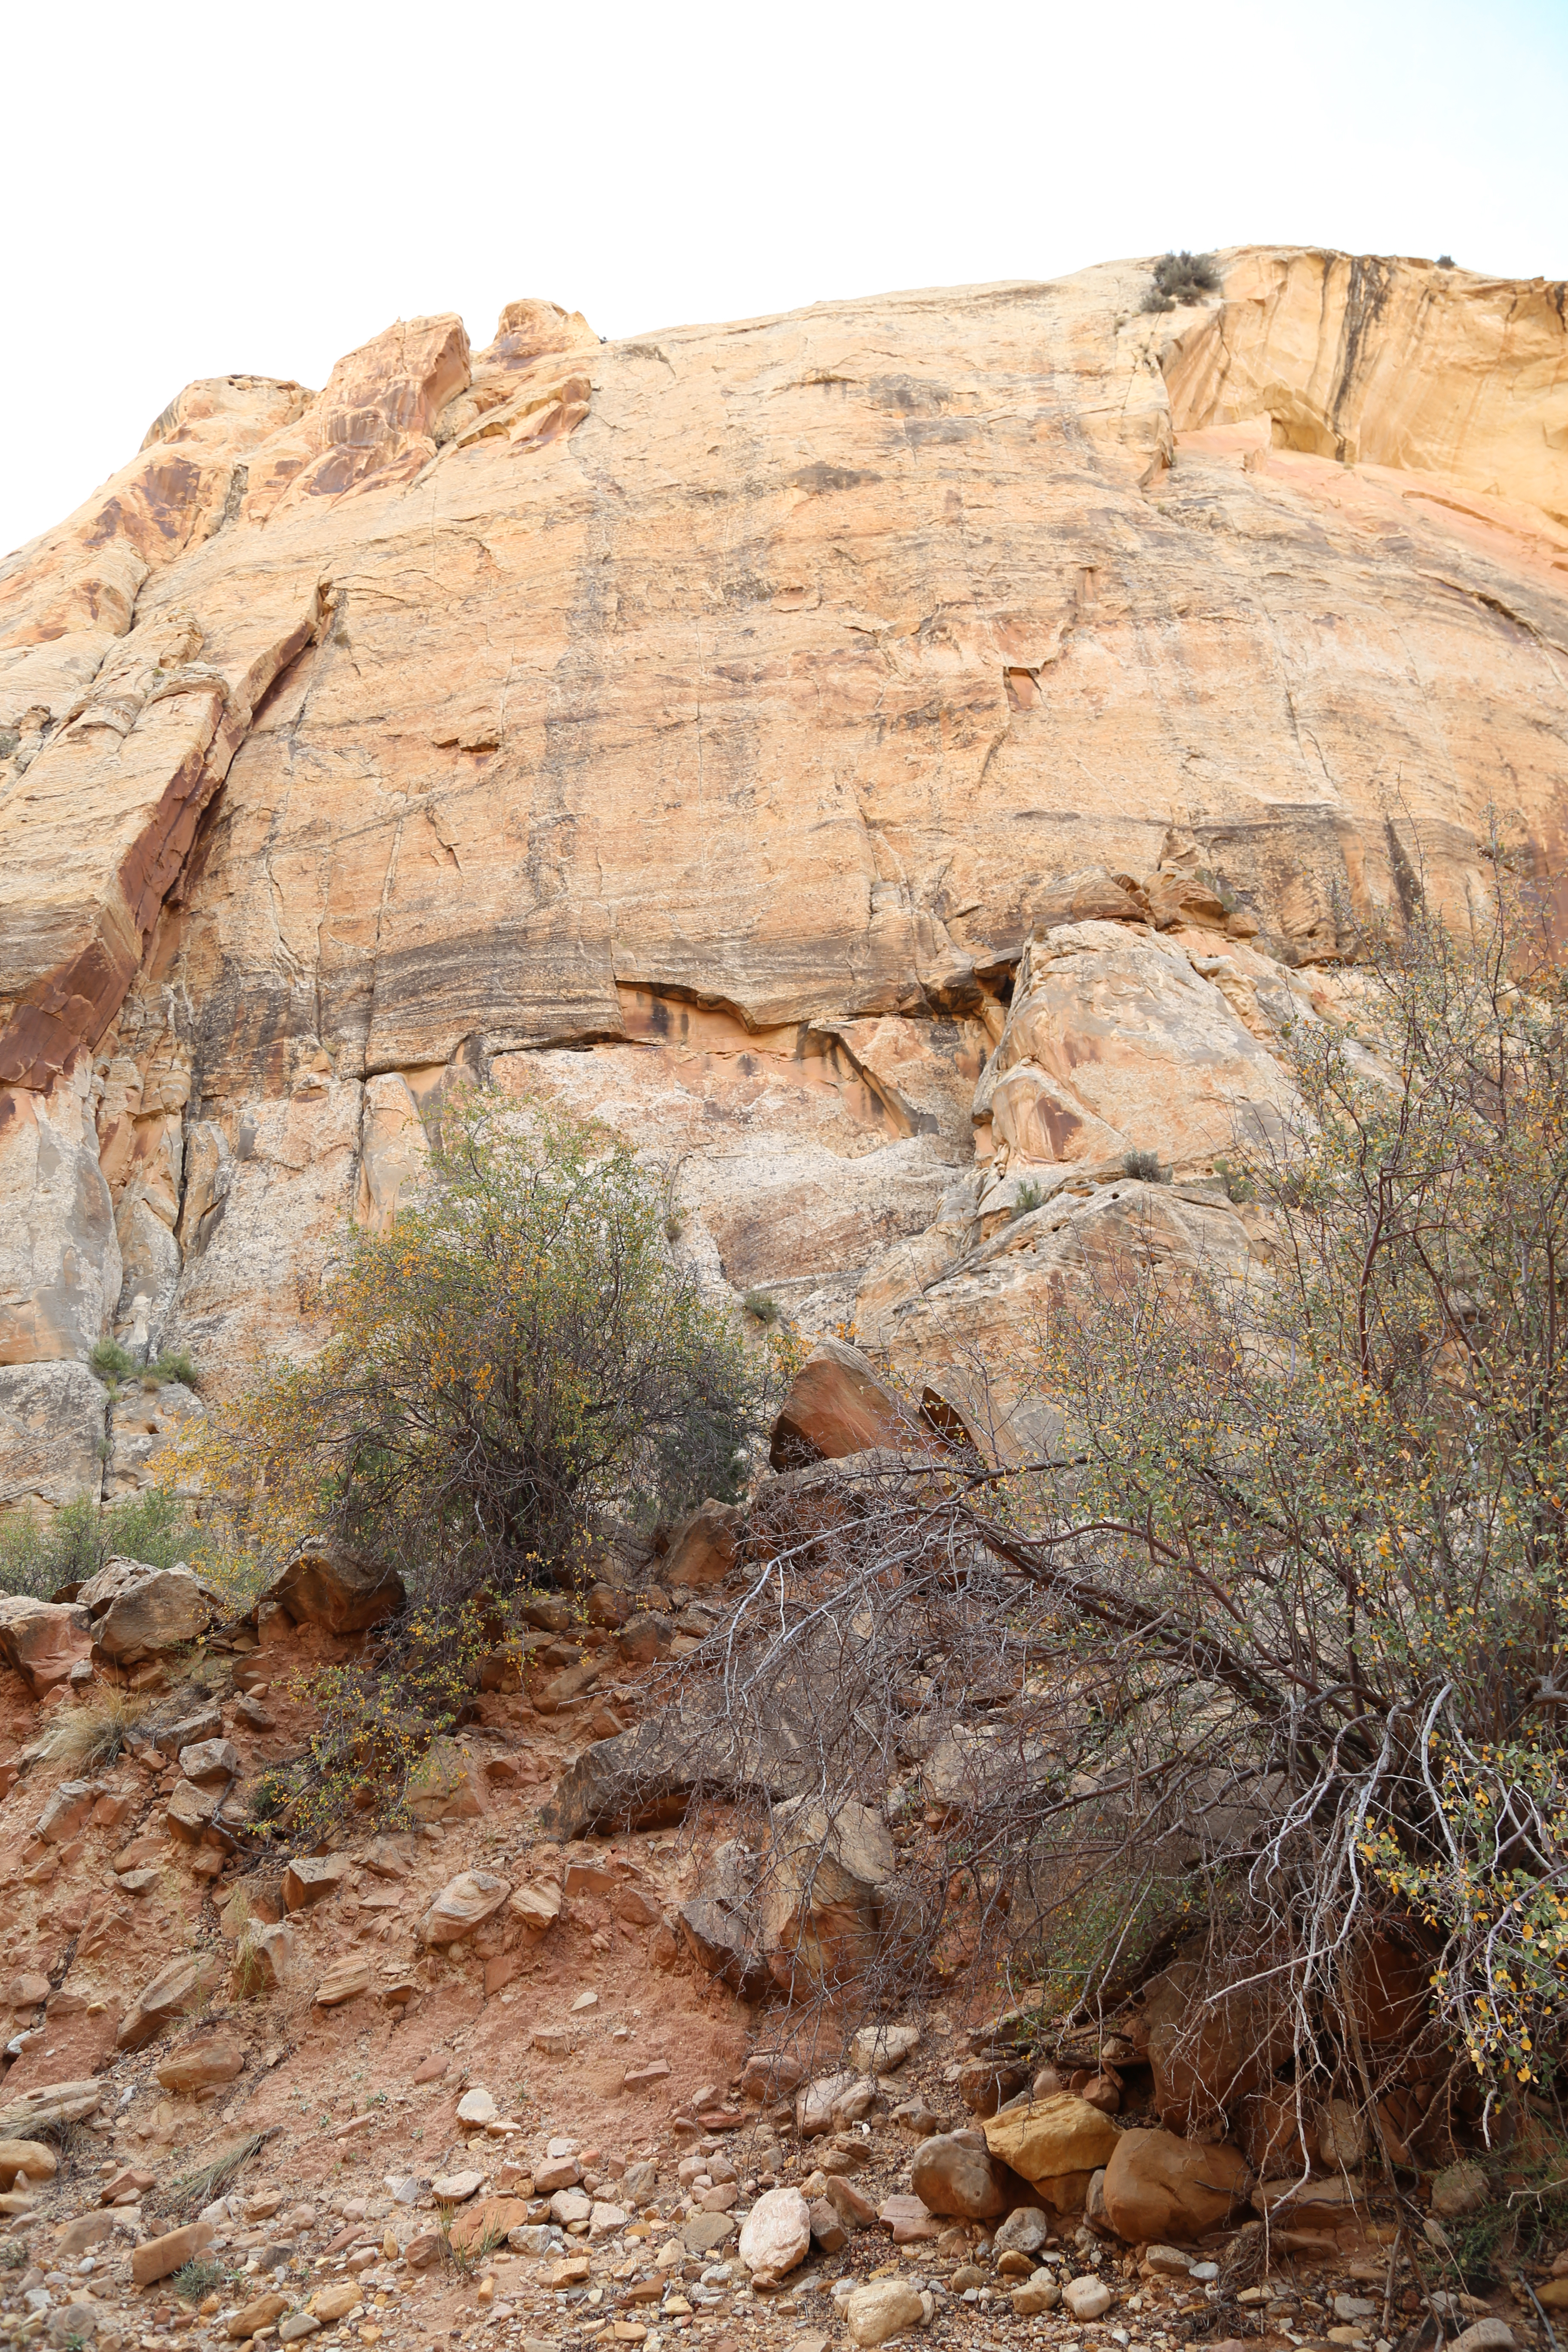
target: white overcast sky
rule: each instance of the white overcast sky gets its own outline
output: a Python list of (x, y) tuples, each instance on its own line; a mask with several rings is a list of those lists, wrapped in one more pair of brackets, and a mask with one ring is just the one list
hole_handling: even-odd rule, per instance
[(1210, 5), (812, 0), (757, 8), (687, 0), (423, 6), (325, 0), (301, 9), (57, 5), (13, 11), (3, 37), (5, 107), (0, 551), (59, 519), (132, 455), (152, 417), (192, 377), (246, 370), (321, 384), (335, 358), (398, 317), (458, 309), (479, 345), (505, 299), (542, 295), (581, 310), (608, 337), (899, 288), (1054, 276), (1116, 256), (1254, 241), (1294, 241), (1455, 259), (1497, 275), (1568, 277), (1568, 0), (1321, 0), (1309, 11), (1261, 0)]

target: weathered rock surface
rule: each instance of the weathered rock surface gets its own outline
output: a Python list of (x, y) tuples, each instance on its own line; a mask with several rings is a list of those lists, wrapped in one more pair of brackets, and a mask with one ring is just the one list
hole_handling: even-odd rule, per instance
[(752, 2275), (773, 2284), (798, 2266), (810, 2251), (811, 2223), (808, 2203), (796, 2188), (786, 2186), (770, 2189), (758, 2198), (742, 2228), (739, 2252)]
[[(193, 1401), (117, 1405), (106, 1472), (102, 1391), (82, 1367), (96, 1339), (188, 1347), (220, 1391), (259, 1348), (312, 1344), (308, 1284), (344, 1210), (384, 1226), (426, 1164), (420, 1110), (458, 1069), (547, 1089), (666, 1157), (683, 1262), (740, 1292), (764, 1285), (817, 1340), (851, 1318), (969, 1429), (963, 1361), (1031, 1311), (1054, 1271), (1088, 1272), (1144, 1210), (1162, 1250), (1247, 1249), (1244, 1216), (1192, 1191), (1233, 1121), (1269, 1116), (1278, 1018), (1311, 1005), (1345, 908), (1465, 907), (1489, 887), (1478, 841), (1502, 773), (1534, 867), (1560, 869), (1568, 583), (1568, 331), (1552, 289), (1409, 262), (1260, 247), (1221, 255), (1222, 299), (1163, 320), (1139, 313), (1147, 264), (1113, 263), (1058, 283), (903, 294), (605, 346), (549, 304), (512, 304), (483, 352), (451, 316), (401, 322), (342, 360), (321, 392), (242, 375), (187, 385), (114, 479), (0, 570), (0, 1502), (132, 1491)], [(1127, 1197), (1117, 1160), (1135, 1148), (1178, 1171), (1163, 1202)], [(1000, 1233), (1021, 1183), (1044, 1180), (1051, 1201)], [(998, 1454), (1038, 1437), (1003, 1398)]]
[(837, 1459), (878, 1447), (896, 1448), (909, 1444), (917, 1433), (911, 1416), (859, 1350), (837, 1339), (825, 1339), (811, 1351), (792, 1383), (772, 1432), (770, 1459), (774, 1469), (784, 1469), (815, 1460)]
[(1009, 2211), (1016, 2201), (1009, 2168), (994, 2159), (984, 2147), (945, 2133), (924, 2137), (912, 2158), (910, 2174), (914, 2192), (932, 2213), (981, 2221)]
[(1104, 2171), (1103, 2196), (1107, 2219), (1118, 2234), (1130, 2242), (1195, 2240), (1227, 2221), (1247, 2199), (1251, 2182), (1245, 2158), (1236, 2148), (1180, 2138), (1170, 2132), (1135, 2128), (1120, 2133)]
[(984, 2137), (991, 2154), (1042, 2190), (1059, 2211), (1081, 2211), (1089, 2174), (1109, 2162), (1120, 2138), (1115, 2126), (1102, 2111), (1071, 2092), (1061, 2092), (994, 2116), (984, 2125)]
[(365, 1554), (331, 1539), (316, 1536), (299, 1546), (259, 1597), (258, 1609), (268, 1601), (279, 1603), (294, 1622), (319, 1625), (338, 1635), (362, 1632), (398, 1612), (406, 1598), (401, 1578)]
[(421, 1940), (431, 1947), (446, 1947), (467, 1938), (506, 1903), (512, 1891), (510, 1883), (492, 1873), (472, 1870), (458, 1874), (440, 1890), (419, 1922), (418, 1932)]
[(95, 1646), (116, 1665), (132, 1665), (207, 1632), (218, 1613), (215, 1598), (198, 1578), (182, 1565), (165, 1570), (150, 1564), (117, 1557), (81, 1587), (77, 1602), (89, 1612)]
[(121, 2021), (116, 2036), (116, 2046), (122, 2051), (136, 2051), (155, 2038), (180, 2015), (195, 2007), (216, 1981), (217, 1967), (204, 1958), (194, 1959), (181, 1954), (172, 1960), (144, 1987)]
[(800, 1979), (826, 1986), (853, 1980), (870, 1962), (896, 1923), (895, 1853), (883, 1818), (850, 1799), (829, 1811), (809, 1798), (802, 1798), (773, 1808), (772, 1842), (761, 1880), (756, 1913), (763, 1944), (774, 1979), (787, 1988)]
[(89, 1656), (92, 1645), (86, 1610), (77, 1605), (47, 1602), (25, 1594), (0, 1595), (0, 1657), (21, 1676), (35, 1697), (68, 1680), (74, 1666)]

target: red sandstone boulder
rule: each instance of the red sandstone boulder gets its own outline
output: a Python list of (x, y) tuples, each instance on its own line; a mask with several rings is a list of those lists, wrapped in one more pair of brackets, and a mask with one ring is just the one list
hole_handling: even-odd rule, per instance
[(1120, 2134), (1105, 2168), (1102, 2194), (1106, 2217), (1117, 2234), (1129, 2242), (1191, 2242), (1226, 2223), (1248, 2198), (1252, 2181), (1245, 2157), (1235, 2147), (1186, 2140), (1161, 2130), (1130, 2129)]

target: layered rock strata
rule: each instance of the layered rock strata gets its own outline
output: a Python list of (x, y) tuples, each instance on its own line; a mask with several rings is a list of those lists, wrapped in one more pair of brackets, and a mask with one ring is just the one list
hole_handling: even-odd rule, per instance
[(1568, 702), (1568, 361), (1562, 288), (1295, 248), (1223, 255), (1219, 299), (1163, 318), (1141, 311), (1149, 264), (1111, 264), (1064, 281), (900, 295), (609, 344), (550, 303), (515, 303), (477, 356), (455, 317), (402, 322), (340, 363), (323, 392), (241, 376), (188, 386), (122, 472), (0, 574), (0, 1503), (135, 1486), (191, 1401), (164, 1386), (107, 1412), (83, 1360), (109, 1334), (143, 1357), (183, 1347), (221, 1384), (258, 1349), (312, 1345), (309, 1287), (348, 1215), (384, 1222), (423, 1165), (426, 1114), (454, 1076), (481, 1071), (600, 1112), (662, 1163), (690, 1262), (738, 1293), (769, 1287), (813, 1335), (846, 1324), (906, 1359), (955, 1357), (1006, 1314), (1023, 1244), (1067, 1243), (1024, 1217), (984, 1262), (1019, 1181), (1038, 1181), (1071, 1220), (1132, 1150), (1172, 1165), (1171, 1219), (1237, 1220), (1204, 1186), (1237, 1115), (1278, 1104), (1277, 1024), (1328, 990), (1348, 923), (1425, 898), (1458, 916), (1490, 894), (1489, 812), (1548, 890), (1562, 864)]

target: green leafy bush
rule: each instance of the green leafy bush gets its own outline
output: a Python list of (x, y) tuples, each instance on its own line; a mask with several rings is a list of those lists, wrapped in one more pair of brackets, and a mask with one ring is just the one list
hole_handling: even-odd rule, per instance
[(65, 1585), (82, 1582), (97, 1573), (111, 1557), (124, 1556), (167, 1569), (182, 1559), (197, 1566), (205, 1550), (203, 1532), (192, 1525), (184, 1506), (168, 1492), (156, 1489), (107, 1507), (84, 1496), (65, 1507), (48, 1522), (34, 1512), (16, 1513), (0, 1524), (0, 1592), (30, 1594), (46, 1599)]
[(237, 1539), (271, 1554), (323, 1528), (398, 1566), (421, 1599), (457, 1602), (484, 1589), (499, 1597), (543, 1577), (569, 1580), (587, 1556), (595, 1517), (672, 1518), (708, 1495), (728, 1500), (741, 1491), (763, 1389), (734, 1320), (704, 1298), (693, 1276), (673, 1267), (663, 1242), (663, 1192), (622, 1145), (557, 1108), (483, 1088), (447, 1103), (426, 1193), (380, 1234), (355, 1228), (321, 1297), (335, 1334), (308, 1363), (279, 1362), (193, 1434), (188, 1450), (208, 1489), (227, 1496)]
[(1126, 1154), (1123, 1162), (1123, 1171), (1128, 1180), (1154, 1183), (1164, 1183), (1170, 1181), (1170, 1172), (1161, 1161), (1157, 1153), (1142, 1150), (1134, 1150)]
[(89, 1368), (101, 1379), (111, 1383), (132, 1379), (142, 1368), (121, 1344), (111, 1339), (104, 1339), (95, 1345), (89, 1357)]

